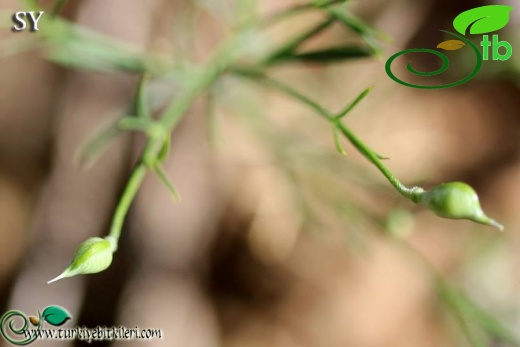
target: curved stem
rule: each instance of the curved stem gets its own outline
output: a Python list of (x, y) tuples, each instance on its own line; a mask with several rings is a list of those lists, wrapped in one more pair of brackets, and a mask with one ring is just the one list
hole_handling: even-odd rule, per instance
[(143, 162), (139, 162), (135, 167), (132, 172), (125, 188), (116, 208), (112, 222), (109, 237), (113, 238), (113, 246), (116, 246), (121, 233), (125, 218), (134, 199), (143, 181), (146, 174), (146, 167)]
[(270, 77), (263, 73), (252, 69), (236, 68), (229, 72), (231, 72), (241, 77), (247, 78), (253, 81), (258, 81), (270, 88), (281, 92), (306, 105), (313, 110), (320, 116), (332, 122), (334, 115), (328, 111), (318, 103), (294, 89), (290, 86)]
[(353, 109), (361, 99), (367, 95), (371, 88), (366, 89), (351, 103), (347, 107), (347, 108), (336, 115), (334, 115), (319, 104), (285, 84), (255, 71), (235, 69), (233, 72), (243, 77), (260, 80), (263, 84), (271, 88), (282, 92), (300, 102), (305, 104), (317, 112), (317, 114), (331, 122), (334, 127), (342, 132), (343, 134), (365, 158), (375, 165), (400, 194), (414, 202), (418, 202), (418, 194), (423, 190), (417, 187), (409, 188), (402, 184), (383, 163), (379, 155), (374, 152), (358, 138), (341, 122), (341, 118)]
[[(195, 75), (193, 83), (187, 88), (170, 104), (157, 124), (155, 130), (149, 134), (148, 142), (142, 153), (141, 159), (132, 172), (125, 188), (116, 208), (112, 222), (111, 228), (108, 236), (115, 250), (116, 249), (125, 218), (134, 199), (144, 179), (147, 169), (154, 160), (159, 154), (163, 146), (163, 132), (172, 132), (182, 117), (199, 95), (213, 84), (223, 70), (225, 70), (232, 62), (232, 50), (227, 42), (206, 66), (202, 71)], [(232, 41), (231, 44), (235, 45), (237, 42)]]
[(395, 188), (402, 195), (407, 198), (415, 201), (415, 193), (418, 188), (408, 188), (397, 179), (393, 174), (383, 163), (377, 154), (375, 153), (365, 144), (356, 136), (342, 123), (338, 121), (335, 121), (334, 124), (345, 136), (360, 153), (368, 160), (379, 169), (379, 170)]

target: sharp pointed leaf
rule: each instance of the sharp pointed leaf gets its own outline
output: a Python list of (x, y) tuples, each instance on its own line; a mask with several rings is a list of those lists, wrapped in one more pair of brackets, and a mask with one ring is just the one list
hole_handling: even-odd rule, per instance
[(311, 38), (315, 36), (333, 24), (334, 20), (329, 18), (319, 23), (314, 27), (291, 40), (287, 42), (281, 47), (265, 59), (265, 64), (269, 65), (285, 60), (289, 57), (293, 56), (296, 49), (306, 41)]
[(159, 163), (163, 163), (167, 157), (170, 151), (171, 139), (170, 135), (168, 133), (164, 141), (160, 151), (158, 154), (157, 158)]
[(351, 102), (335, 117), (338, 119), (340, 119), (346, 115), (356, 107), (370, 92), (373, 88), (373, 86), (370, 86), (364, 90)]
[(107, 126), (103, 129), (96, 133), (89, 141), (82, 145), (78, 152), (76, 156), (77, 161), (79, 162), (80, 166), (88, 166), (94, 162), (113, 139), (119, 135), (122, 131), (118, 124), (119, 120)]
[(336, 9), (329, 9), (328, 12), (330, 16), (350, 30), (352, 30), (364, 38), (371, 37), (378, 39), (387, 41), (391, 41), (391, 38), (385, 33), (379, 30), (372, 27), (359, 18), (355, 17), (352, 15)]
[(168, 176), (168, 175), (165, 171), (160, 165), (153, 166), (153, 170), (157, 175), (161, 181), (167, 188), (171, 194), (175, 201), (180, 201), (181, 198), (179, 193), (177, 189), (173, 183)]
[(134, 108), (134, 110), (138, 117), (143, 118), (150, 118), (151, 114), (147, 98), (146, 91), (147, 84), (149, 80), (150, 76), (149, 74), (145, 72), (141, 76), (136, 93)]
[(335, 125), (334, 127), (334, 140), (336, 148), (340, 154), (346, 156), (347, 154), (346, 150), (342, 146), (338, 128)]
[(298, 61), (312, 63), (331, 63), (351, 59), (373, 56), (376, 52), (371, 47), (358, 45), (347, 45), (345, 46), (333, 47), (320, 50), (299, 53), (297, 52), (292, 52), (288, 53), (282, 57), (279, 57), (278, 61)]

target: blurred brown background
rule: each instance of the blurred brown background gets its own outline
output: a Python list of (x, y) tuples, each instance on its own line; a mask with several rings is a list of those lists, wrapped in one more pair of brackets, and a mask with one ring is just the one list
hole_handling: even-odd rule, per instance
[[(68, 263), (76, 246), (90, 236), (105, 234), (118, 196), (144, 140), (138, 134), (120, 136), (91, 168), (79, 169), (73, 157), (81, 144), (130, 105), (138, 77), (130, 74), (106, 74), (69, 70), (48, 62), (33, 51), (2, 58), (0, 73), (0, 312), (15, 308), (31, 314), (51, 304), (66, 307), (74, 317), (69, 326), (121, 325), (160, 328), (164, 333), (164, 340), (118, 342), (113, 345), (224, 346), (264, 346), (442, 347), (467, 345), (449, 314), (441, 308), (427, 271), (417, 257), (404, 250), (387, 233), (394, 233), (514, 331), (520, 333), (519, 291), (520, 193), (520, 93), (518, 85), (519, 55), (514, 49), (512, 61), (488, 63), (476, 79), (460, 87), (437, 91), (420, 91), (399, 86), (385, 75), (384, 59), (362, 59), (326, 66), (284, 66), (272, 72), (280, 79), (293, 84), (336, 111), (368, 85), (376, 87), (346, 121), (366, 143), (389, 158), (388, 165), (404, 183), (430, 185), (453, 180), (467, 181), (478, 191), (484, 210), (507, 226), (504, 234), (464, 221), (444, 220), (403, 201), (378, 172), (349, 146), (347, 158), (335, 154), (330, 129), (308, 110), (262, 89), (244, 87), (231, 79), (215, 111), (219, 120), (217, 145), (208, 140), (203, 99), (195, 105), (172, 136), (173, 152), (166, 164), (184, 199), (175, 205), (160, 182), (149, 174), (127, 220), (121, 246), (110, 269), (100, 274), (73, 278), (47, 285)], [(228, 29), (216, 18), (227, 18), (232, 1), (84, 0), (68, 4), (64, 14), (82, 25), (143, 47), (158, 50), (175, 57), (190, 51), (192, 61), (203, 61)], [(488, 2), (366, 0), (350, 4), (352, 11), (395, 39), (385, 47), (387, 56), (408, 47), (433, 47), (443, 38), (438, 29), (451, 29), (451, 21), (459, 12)], [(293, 36), (316, 18), (311, 15), (294, 19), (274, 29), (270, 36), (274, 41)], [(520, 15), (515, 10), (509, 26), (500, 34), (519, 48)], [(306, 187), (346, 205), (350, 216), (344, 219)], [(271, 13), (295, 1), (259, 1), (260, 14)], [(157, 103), (172, 91), (159, 82), (151, 84), (152, 102)], [(323, 222), (314, 225), (294, 197), (296, 191)], [(349, 34), (335, 27), (317, 43), (347, 39)], [(241, 114), (245, 107), (271, 121), (258, 123)], [(305, 155), (315, 154), (328, 160), (321, 169)], [(22, 7), (12, 0), (0, 4), (8, 12)], [(64, 342), (40, 341), (41, 346), (71, 345)], [(228, 106), (238, 100), (247, 100), (245, 106)], [(2, 39), (15, 35), (4, 29)]]

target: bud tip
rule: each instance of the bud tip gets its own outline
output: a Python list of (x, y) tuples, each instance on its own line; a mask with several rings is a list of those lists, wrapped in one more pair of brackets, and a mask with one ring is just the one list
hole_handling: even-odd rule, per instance
[(489, 225), (496, 228), (501, 232), (503, 232), (505, 228), (503, 227), (505, 226), (500, 223), (492, 219), (489, 220)]
[(66, 271), (64, 272), (58, 276), (51, 280), (46, 283), (49, 284), (50, 284), (59, 280), (67, 277), (66, 275)]

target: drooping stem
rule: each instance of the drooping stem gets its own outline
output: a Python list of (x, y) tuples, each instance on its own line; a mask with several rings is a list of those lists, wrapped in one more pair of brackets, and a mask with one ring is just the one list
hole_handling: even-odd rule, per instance
[(327, 120), (332, 121), (334, 117), (334, 115), (328, 111), (318, 103), (286, 84), (270, 77), (261, 72), (250, 69), (235, 68), (231, 72), (241, 77), (247, 78), (253, 81), (260, 82), (264, 85), (272, 89), (279, 91), (308, 106), (312, 109), (319, 115)]
[(153, 169), (164, 142), (164, 135), (172, 131), (199, 95), (212, 85), (216, 80), (222, 71), (226, 69), (232, 61), (232, 54), (229, 53), (235, 51), (227, 44), (222, 47), (202, 71), (196, 73), (193, 82), (175, 99), (165, 111), (159, 121), (154, 123), (151, 131), (147, 132), (148, 140), (142, 154), (141, 159), (132, 172), (115, 210), (109, 235), (109, 240), (113, 243), (114, 249), (116, 248), (126, 216), (133, 201), (143, 181), (148, 169)]
[(349, 128), (339, 121), (335, 121), (334, 124), (361, 154), (374, 165), (378, 168), (380, 172), (381, 172), (400, 194), (407, 198), (415, 201), (415, 192), (418, 190), (415, 188), (409, 188), (402, 184), (384, 164), (377, 154), (374, 152), (356, 136), (354, 134)]
[(125, 219), (128, 213), (130, 207), (145, 177), (147, 169), (143, 162), (139, 162), (134, 168), (132, 172), (115, 210), (109, 235), (111, 237), (113, 244), (113, 248), (115, 249), (117, 245)]
[(349, 128), (341, 122), (341, 118), (351, 111), (362, 98), (367, 95), (371, 88), (366, 89), (345, 109), (335, 115), (327, 110), (318, 103), (289, 86), (266, 75), (258, 72), (246, 69), (235, 69), (233, 72), (240, 76), (262, 82), (262, 84), (272, 89), (279, 91), (308, 106), (315, 111), (319, 115), (330, 122), (333, 126), (341, 132), (363, 156), (378, 168), (380, 171), (401, 195), (417, 203), (417, 194), (423, 190), (417, 187), (409, 188), (400, 182), (395, 176), (383, 163), (379, 155), (373, 151), (356, 136), (351, 132)]

